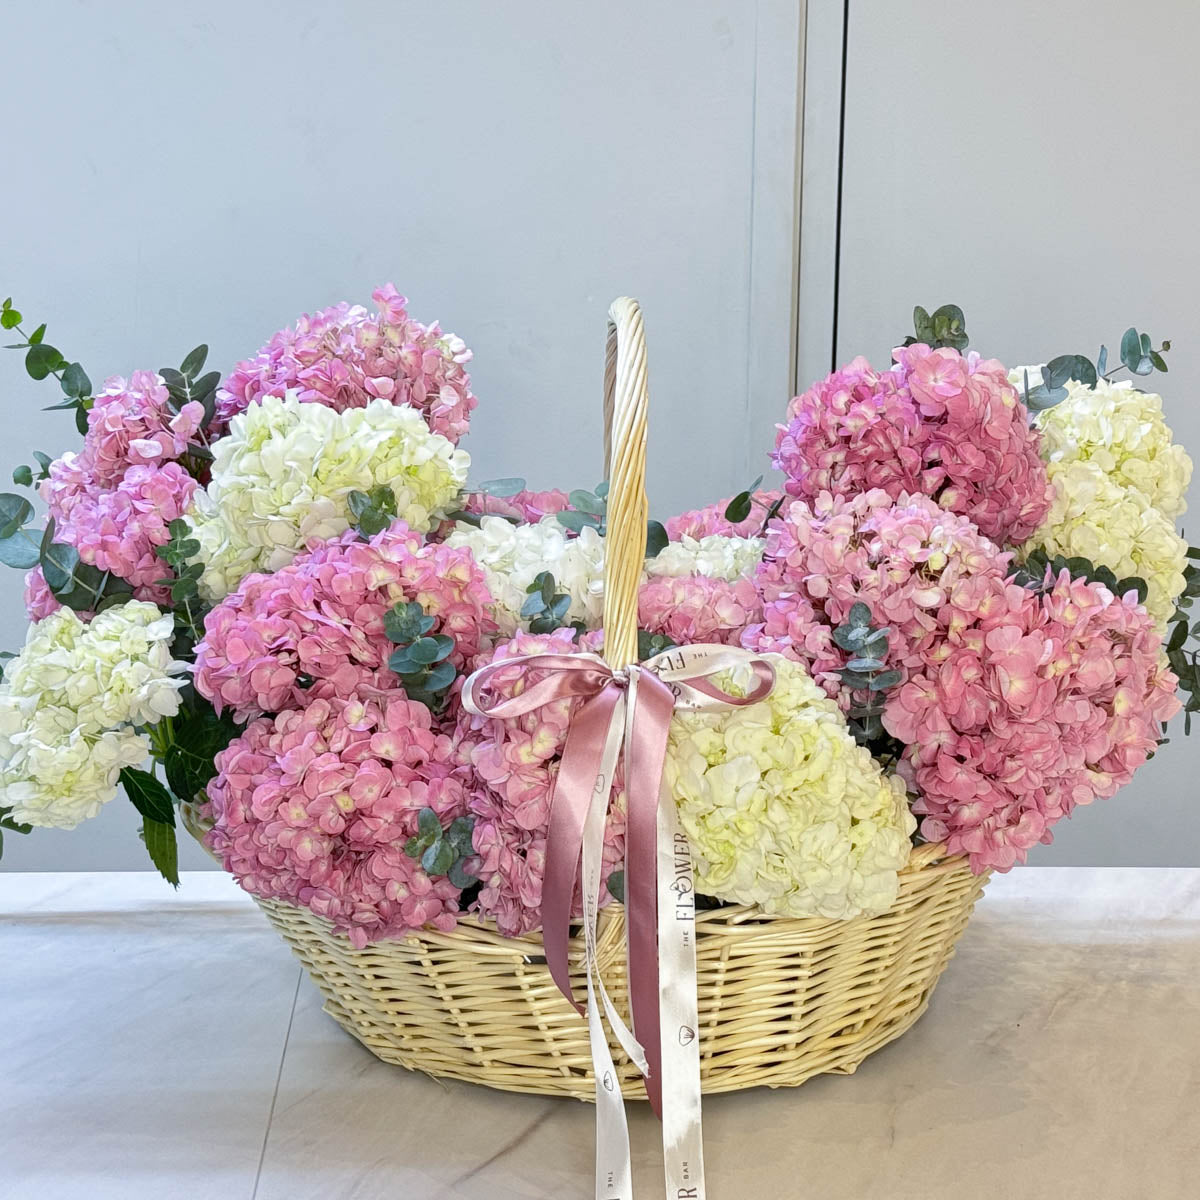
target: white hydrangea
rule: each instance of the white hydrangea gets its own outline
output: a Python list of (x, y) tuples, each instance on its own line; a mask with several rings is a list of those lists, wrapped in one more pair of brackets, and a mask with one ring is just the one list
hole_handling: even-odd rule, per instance
[(713, 534), (697, 538), (686, 535), (664, 547), (659, 554), (646, 562), (646, 575), (677, 577), (699, 575), (733, 582), (752, 573), (761, 561), (765, 543), (763, 539)]
[[(1094, 389), (1074, 380), (1066, 383), (1067, 397), (1056, 405), (1036, 415), (1035, 423), (1042, 433), (1041, 455), (1050, 463), (1093, 462), (1116, 484), (1138, 490), (1169, 519), (1179, 517), (1186, 509), (1185, 495), (1192, 476), (1192, 461), (1183, 446), (1174, 443), (1172, 432), (1165, 420), (1161, 395), (1139, 391), (1131, 382), (1098, 381)], [(1031, 387), (1036, 382), (1031, 370)]]
[(828, 698), (797, 662), (771, 655), (777, 673), (775, 690), (763, 703), (719, 712), (677, 712), (672, 721), (664, 778), (696, 855), (698, 891), (731, 901), (760, 905), (766, 912), (799, 917), (847, 918), (886, 911), (894, 903), (899, 887), (898, 873), (908, 860), (915, 824), (901, 779), (885, 774), (866, 748), (856, 744), (836, 703)]
[(470, 456), (430, 429), (419, 410), (380, 399), (340, 412), (317, 403), (303, 403), (290, 391), (285, 397), (264, 397), (232, 419), (229, 434), (213, 444), (212, 482), (197, 494), (190, 518), (204, 570), (199, 589), (210, 601), (224, 598), (250, 571), (275, 571), (288, 564), (310, 540), (334, 537), (350, 527), (349, 492), (387, 484), (396, 494), (398, 516), (416, 531), (427, 532), (453, 503), (467, 477)]
[(571, 596), (566, 622), (581, 621), (590, 629), (601, 626), (603, 603), (604, 538), (591, 528), (585, 527), (577, 537), (571, 537), (552, 515), (535, 524), (514, 524), (504, 518), (484, 516), (477, 527), (460, 522), (446, 540), (449, 546), (468, 548), (484, 571), (494, 603), (493, 612), (503, 637), (529, 625), (519, 614), (528, 596), (527, 589), (539, 572), (548, 571), (554, 576), (557, 591)]
[(170, 657), (174, 619), (147, 602), (133, 601), (104, 610), (86, 625), (66, 607), (30, 626), (23, 651), (8, 665), (0, 692), (0, 807), (11, 807), (13, 820), (32, 825), (72, 828), (101, 809), (116, 793), (120, 768), (144, 762), (150, 744), (133, 726), (153, 724), (177, 713), (187, 665)]
[(1026, 543), (1031, 547), (1041, 546), (1051, 555), (1085, 557), (1095, 564), (1109, 567), (1120, 578), (1139, 575), (1147, 584), (1146, 608), (1161, 628), (1165, 626), (1184, 587), (1187, 543), (1176, 531), (1173, 521), (1154, 506), (1140, 489), (1118, 485), (1096, 462), (1079, 459), (1048, 463), (1048, 473), (1056, 493), (1044, 523)]

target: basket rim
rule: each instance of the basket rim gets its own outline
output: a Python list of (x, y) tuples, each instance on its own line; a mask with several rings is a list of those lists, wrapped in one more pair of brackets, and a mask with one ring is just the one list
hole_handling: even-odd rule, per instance
[[(696, 912), (697, 930), (705, 926), (761, 934), (769, 927), (775, 931), (797, 928), (812, 932), (824, 925), (844, 925), (848, 919), (835, 917), (796, 917), (765, 912), (759, 905), (730, 904)], [(500, 933), (492, 919), (465, 913), (459, 915), (455, 928), (449, 931), (424, 928), (401, 937), (387, 939), (367, 946), (368, 951), (386, 943), (425, 939), (471, 942), (478, 947), (489, 946), (513, 952), (525, 947), (540, 955), (542, 951), (541, 929), (513, 936)], [(919, 876), (926, 881), (937, 875), (955, 873), (968, 865), (966, 855), (948, 853), (944, 843), (921, 843), (914, 846), (908, 862), (898, 873), (901, 881)], [(225, 871), (219, 860), (205, 843), (205, 823), (194, 802), (180, 804), (182, 823), (205, 852)], [(335, 931), (327, 919), (287, 900), (254, 896), (256, 903), (293, 909), (327, 928), (330, 936), (345, 937)], [(624, 924), (624, 904), (613, 899), (600, 910), (601, 926), (605, 927), (616, 920)]]

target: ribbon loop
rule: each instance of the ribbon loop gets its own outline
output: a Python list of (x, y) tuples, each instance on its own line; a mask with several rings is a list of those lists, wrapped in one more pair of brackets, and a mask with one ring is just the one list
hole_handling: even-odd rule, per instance
[[(594, 654), (540, 654), (499, 660), (476, 671), (464, 684), (461, 703), (473, 714), (507, 720), (563, 699), (581, 699), (571, 719), (552, 792), (543, 887), (543, 937), (548, 968), (561, 993), (588, 1019), (597, 1097), (597, 1200), (631, 1200), (632, 1188), (627, 1127), (618, 1078), (600, 1016), (601, 1009), (621, 1047), (642, 1073), (650, 1101), (663, 1120), (667, 1194), (704, 1200), (691, 849), (679, 828), (672, 799), (661, 792), (671, 716), (675, 709), (698, 711), (747, 706), (767, 697), (775, 683), (770, 660), (733, 646), (699, 644), (669, 650), (641, 664), (615, 670)], [(614, 1007), (597, 966), (596, 943), (604, 832), (614, 776), (624, 755), (627, 814), (625, 890), (629, 990), (634, 1029), (631, 1033)], [(574, 997), (569, 970), (570, 927), (578, 884), (581, 889), (587, 977), (587, 1005)], [(744, 695), (729, 691), (716, 681), (719, 674), (748, 670), (752, 681)], [(497, 677), (516, 668), (520, 690), (509, 696), (496, 695)]]

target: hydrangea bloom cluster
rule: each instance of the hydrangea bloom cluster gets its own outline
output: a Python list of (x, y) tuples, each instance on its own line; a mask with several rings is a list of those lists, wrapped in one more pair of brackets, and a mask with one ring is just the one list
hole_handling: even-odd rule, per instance
[(759, 532), (766, 514), (780, 497), (782, 492), (775, 490), (761, 490), (753, 493), (754, 504), (749, 515), (740, 522), (732, 523), (724, 515), (732, 497), (710, 505), (675, 516), (664, 522), (670, 540), (679, 540), (686, 536), (700, 538), (713, 534), (741, 537), (752, 537)]
[(919, 668), (930, 650), (958, 634), (994, 604), (1012, 557), (984, 538), (970, 520), (946, 512), (926, 496), (902, 494), (894, 500), (886, 491), (876, 489), (850, 497), (821, 494), (809, 505), (799, 500), (786, 507), (769, 531), (765, 559), (755, 578), (763, 601), (763, 623), (747, 629), (742, 644), (758, 650), (782, 653), (804, 663), (829, 694), (847, 704), (838, 672), (848, 657), (832, 643), (832, 631), (847, 620), (852, 604), (861, 601), (870, 606), (874, 625), (888, 628), (888, 666), (906, 671)]
[(698, 891), (734, 902), (759, 905), (767, 912), (799, 917), (846, 918), (885, 911), (897, 897), (899, 870), (907, 863), (915, 821), (909, 811), (903, 781), (885, 774), (866, 748), (856, 744), (837, 705), (827, 698), (799, 664), (777, 657), (775, 689), (763, 703), (721, 712), (678, 712), (673, 719), (664, 777), (696, 856)]
[(1027, 413), (1001, 364), (972, 353), (965, 357), (950, 349), (917, 344), (895, 350), (896, 367), (878, 374), (860, 357), (790, 402), (787, 424), (780, 428), (773, 462), (788, 475), (787, 494), (812, 501), (824, 491), (847, 496), (878, 488), (893, 496), (919, 493), (934, 498), (945, 510), (968, 516), (986, 536), (1001, 544), (1022, 544), (1043, 518), (1052, 494), (1038, 450), (1038, 436), (1028, 425)]
[[(142, 370), (127, 380), (111, 377), (89, 412), (83, 450), (66, 454), (51, 464), (40, 490), (55, 524), (55, 540), (75, 547), (82, 561), (132, 583), (139, 598), (163, 603), (167, 592), (155, 583), (166, 573), (154, 550), (169, 540), (168, 525), (185, 512), (196, 490), (196, 483), (177, 461), (203, 424), (204, 407), (193, 401), (174, 411), (161, 376)], [(56, 605), (42, 581), (30, 580), (30, 617), (44, 615)]]
[(213, 443), (212, 482), (196, 496), (191, 520), (204, 568), (200, 591), (210, 599), (222, 599), (251, 571), (280, 569), (311, 541), (335, 537), (350, 526), (349, 492), (385, 485), (394, 490), (399, 518), (413, 528), (426, 532), (457, 496), (469, 468), (469, 456), (439, 434), (430, 431), (417, 409), (380, 400), (340, 411), (318, 404), (303, 403), (294, 393), (280, 398), (268, 394), (233, 420), (229, 434)]
[(302, 706), (316, 699), (382, 696), (395, 691), (398, 683), (386, 664), (393, 647), (384, 633), (384, 615), (399, 602), (415, 601), (439, 622), (435, 631), (455, 638), (451, 661), (461, 669), (495, 630), (489, 612), (492, 603), (481, 571), (467, 551), (450, 546), (428, 544), (399, 522), (364, 543), (351, 533), (317, 547), (272, 575), (253, 575), (205, 617), (205, 636), (196, 649), (196, 687), (219, 709), (232, 708), (237, 719)]
[(557, 591), (572, 598), (566, 621), (582, 621), (588, 629), (598, 627), (602, 616), (603, 596), (604, 538), (587, 526), (574, 538), (552, 517), (529, 525), (514, 525), (502, 517), (483, 517), (478, 527), (460, 523), (446, 540), (446, 544), (470, 553), (483, 570), (494, 604), (494, 614), (501, 633), (508, 637), (521, 628), (521, 608), (528, 597), (526, 589), (540, 572), (549, 571), (554, 577)]
[[(1037, 415), (1036, 422), (1042, 434), (1041, 454), (1051, 465), (1081, 461), (1093, 463), (1116, 485), (1141, 492), (1147, 502), (1173, 520), (1186, 510), (1185, 494), (1192, 475), (1192, 462), (1183, 446), (1174, 443), (1172, 432), (1164, 418), (1162, 397), (1137, 390), (1131, 383), (1100, 380), (1093, 388), (1074, 380), (1068, 383), (1066, 399)], [(1016, 386), (1023, 386), (1023, 368), (1009, 374), (1022, 381)]]
[(14, 821), (35, 825), (72, 829), (115, 796), (121, 767), (139, 765), (148, 755), (148, 741), (132, 727), (154, 723), (177, 712), (186, 664), (172, 660), (170, 648), (175, 622), (148, 602), (132, 601), (102, 611), (86, 626), (72, 610), (63, 608), (30, 626), (24, 649), (8, 667), (0, 692), (0, 807), (11, 807)]
[(653, 633), (663, 634), (677, 645), (699, 642), (738, 644), (747, 627), (762, 620), (761, 604), (751, 576), (762, 559), (763, 539), (710, 534), (698, 538), (685, 534), (645, 562), (647, 578), (639, 590), (639, 627)]
[(1117, 599), (1104, 586), (1070, 578), (1065, 570), (1043, 594), (1007, 584), (994, 604), (967, 629), (925, 652), (925, 662), (890, 699), (884, 714), (884, 727), (907, 744), (904, 766), (921, 793), (913, 809), (923, 816), (922, 835), (969, 856), (973, 870), (1010, 869), (1038, 842), (1050, 842), (1052, 824), (1099, 796), (1110, 796), (1129, 779), (1157, 744), (1160, 724), (1179, 710), (1175, 676), (1163, 665), (1158, 631), (1132, 594)]
[(678, 577), (697, 575), (729, 581), (735, 581), (750, 576), (761, 561), (765, 542), (762, 538), (724, 535), (705, 535), (697, 537), (685, 534), (668, 544), (655, 556), (646, 560), (646, 573), (651, 577), (663, 576)]
[[(509, 721), (476, 717), (464, 712), (459, 717), (461, 750), (477, 778), (468, 804), (475, 819), (473, 841), (479, 858), (478, 875), (482, 885), (478, 900), (479, 912), (495, 919), (500, 932), (512, 937), (540, 927), (546, 841), (550, 814), (550, 798), (570, 719), (579, 700), (566, 698)], [(498, 660), (544, 653), (571, 653), (579, 651), (571, 630), (561, 629), (547, 635), (519, 634), (478, 659), (476, 667)], [(619, 774), (606, 832), (603, 860), (603, 880), (624, 861), (624, 801)], [(517, 667), (499, 673), (494, 683), (497, 696), (517, 695), (531, 680)], [(602, 887), (602, 900), (608, 900), (607, 887)]]
[(534, 491), (523, 489), (509, 496), (495, 496), (485, 492), (470, 492), (464, 498), (463, 508), (466, 512), (484, 515), (507, 517), (525, 523), (535, 523), (571, 507), (568, 494), (560, 490)]
[(472, 356), (458, 337), (443, 332), (436, 323), (426, 327), (409, 316), (406, 299), (389, 283), (372, 293), (379, 312), (344, 303), (300, 318), (295, 327), (277, 332), (254, 357), (238, 364), (217, 394), (217, 419), (222, 425), (260, 399), (294, 391), (300, 400), (327, 406), (338, 411), (368, 405), (375, 397), (396, 405), (409, 405), (421, 412), (430, 429), (456, 444), (467, 431), (470, 414), (477, 404), (465, 366)]
[(1037, 531), (1029, 544), (1043, 547), (1050, 555), (1079, 556), (1112, 569), (1118, 577), (1139, 576), (1147, 583), (1146, 607), (1162, 632), (1174, 610), (1175, 601), (1186, 585), (1185, 574), (1187, 543), (1177, 532), (1173, 521), (1149, 501), (1142, 490), (1116, 484), (1098, 463), (1079, 458), (1049, 463), (1049, 474), (1055, 489), (1054, 501), (1043, 525)]
[(207, 789), (210, 802), (203, 811), (214, 822), (206, 841), (245, 890), (257, 896), (306, 906), (329, 921), (359, 948), (378, 938), (402, 936), (428, 924), (445, 931), (455, 927), (461, 892), (446, 877), (430, 877), (403, 847), (417, 833), (420, 810), (431, 807), (444, 827), (466, 813), (468, 795), (452, 738), (434, 724), (428, 709), (395, 693), (378, 699), (312, 699), (305, 708), (255, 720), (216, 759), (218, 773)]

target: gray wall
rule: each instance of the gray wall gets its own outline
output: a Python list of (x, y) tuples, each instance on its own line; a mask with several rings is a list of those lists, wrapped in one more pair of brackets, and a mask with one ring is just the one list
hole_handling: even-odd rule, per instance
[[(1040, 361), (1059, 352), (1094, 353), (1101, 338), (1114, 350), (1129, 323), (1171, 340), (1170, 373), (1146, 384), (1164, 393), (1169, 423), (1200, 462), (1200, 406), (1195, 402), (1200, 353), (1195, 281), (1200, 275), (1196, 214), (1200, 185), (1200, 85), (1195, 66), (1200, 43), (1200, 8), (1173, 0), (1112, 0), (972, 2), (850, 0), (838, 351), (843, 360), (859, 352), (886, 363), (889, 347), (907, 331), (912, 305), (961, 304), (975, 348), (1009, 363)], [(1194, 865), (1200, 862), (1200, 730), (1189, 742), (1173, 727), (1170, 742), (1122, 793), (1057, 826), (1054, 845), (1037, 850), (1030, 861), (1060, 864)], [(1184, 527), (1200, 543), (1200, 489), (1194, 483)]]
[[(480, 403), (469, 445), (477, 478), (524, 473), (534, 486), (591, 486), (602, 474), (599, 416), (605, 309), (615, 295), (638, 295), (645, 309), (652, 383), (651, 503), (662, 516), (740, 490), (757, 471), (789, 392), (799, 9), (787, 0), (447, 3), (212, 0), (202, 5), (43, 2), (4, 8), (0, 61), (6, 104), (0, 287), (93, 377), (174, 363), (199, 340), (210, 343), (212, 365), (226, 369), (302, 311), (347, 298), (367, 302), (373, 285), (393, 279), (422, 320), (438, 318), (476, 351), (472, 375)], [(0, 870), (143, 868), (132, 809), (120, 800), (77, 831), (10, 838)], [(38, 410), (56, 395), (25, 378), (18, 355), (0, 358), (0, 395), (7, 435), (0, 450), (0, 479), (34, 447), (57, 453), (75, 438), (68, 418)], [(24, 635), (18, 576), (0, 575), (0, 646), (16, 647)], [(193, 846), (185, 865), (203, 865)]]

